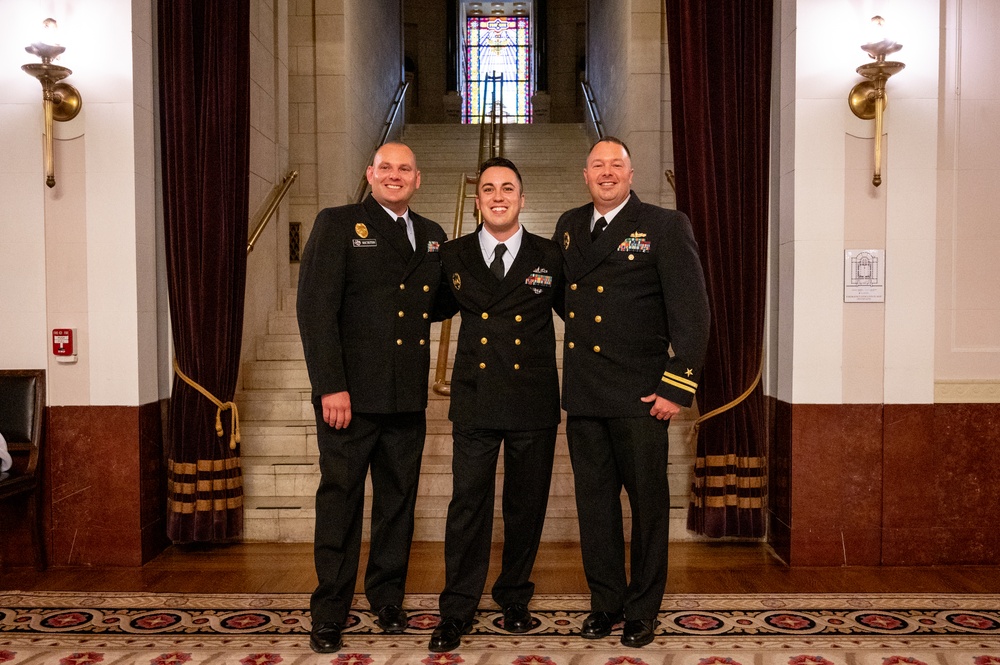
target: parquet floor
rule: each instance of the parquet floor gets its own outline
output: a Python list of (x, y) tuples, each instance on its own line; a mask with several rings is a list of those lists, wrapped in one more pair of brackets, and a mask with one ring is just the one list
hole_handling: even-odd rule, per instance
[[(761, 543), (717, 543), (672, 543), (671, 548), (667, 593), (737, 594), (752, 593), (1000, 593), (1000, 566), (788, 568)], [(311, 544), (240, 544), (219, 546), (171, 547), (141, 568), (54, 567), (41, 574), (29, 568), (0, 569), (0, 590), (40, 591), (45, 590), (98, 592), (107, 591), (254, 593), (307, 593), (315, 586)], [(538, 594), (588, 593), (577, 544), (542, 543), (533, 576)], [(438, 593), (444, 584), (443, 543), (414, 543), (408, 579), (408, 593)], [(498, 571), (499, 547), (494, 547), (490, 584)]]

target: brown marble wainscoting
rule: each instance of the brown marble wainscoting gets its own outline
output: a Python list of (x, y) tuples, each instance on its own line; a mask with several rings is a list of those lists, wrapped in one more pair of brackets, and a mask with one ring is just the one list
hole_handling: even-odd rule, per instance
[(768, 541), (775, 553), (786, 563), (790, 561), (791, 531), (791, 434), (790, 430), (791, 418), (791, 406), (787, 404), (767, 395), (765, 399), (769, 437), (767, 448), (768, 469), (767, 524)]
[(1000, 494), (991, 488), (996, 444), (1000, 430), (1000, 404), (847, 405), (789, 404), (774, 400), (769, 462), (769, 541), (777, 554), (791, 566), (1000, 564), (1000, 532), (993, 523), (1000, 512)]
[[(47, 554), (49, 566), (140, 566), (161, 552), (168, 544), (165, 533), (166, 496), (160, 401), (140, 406), (59, 406), (46, 408), (45, 494), (44, 509), (46, 517)], [(8, 565), (30, 565), (31, 547), (22, 547), (17, 551), (4, 547)], [(20, 540), (30, 544), (26, 530)]]
[(997, 458), (996, 447), (1000, 437), (1000, 404), (940, 404), (911, 406), (886, 405), (885, 486), (885, 526), (883, 538), (883, 562), (890, 565), (1000, 564), (1000, 531), (996, 523), (1000, 515), (1000, 496), (996, 482)]

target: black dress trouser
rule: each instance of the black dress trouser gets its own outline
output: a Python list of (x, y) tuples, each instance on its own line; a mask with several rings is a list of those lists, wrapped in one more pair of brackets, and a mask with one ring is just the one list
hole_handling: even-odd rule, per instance
[(365, 481), (370, 467), (373, 489), (370, 548), (365, 578), (365, 594), (372, 608), (402, 604), (414, 523), (414, 510), (426, 429), (425, 411), (391, 414), (353, 414), (349, 428), (337, 430), (323, 422), (321, 405), (316, 410), (321, 479), (316, 495), (315, 562), (319, 583), (311, 598), (312, 623), (346, 621), (352, 603), (358, 572), (364, 509)]
[[(661, 421), (652, 417), (612, 418), (569, 416), (567, 420), (567, 435), (574, 478), (584, 568), (591, 594), (591, 611), (616, 612), (624, 610), (626, 619), (654, 620), (661, 604), (667, 578), (670, 497), (667, 477), (669, 421)], [(620, 497), (623, 486), (627, 493), (631, 511), (630, 582), (626, 577), (622, 511)]]
[(500, 446), (504, 447), (504, 474), (502, 508), (504, 527), (502, 569), (492, 589), (492, 598), (502, 607), (515, 603), (528, 604), (535, 590), (530, 576), (542, 534), (550, 484), (557, 427), (536, 430), (514, 431), (473, 428), (455, 423), (453, 427), (453, 494), (448, 510), (445, 544), (446, 583), (438, 603), (442, 617), (469, 621), (473, 619), (485, 586), (490, 560), (494, 514), (495, 478)]

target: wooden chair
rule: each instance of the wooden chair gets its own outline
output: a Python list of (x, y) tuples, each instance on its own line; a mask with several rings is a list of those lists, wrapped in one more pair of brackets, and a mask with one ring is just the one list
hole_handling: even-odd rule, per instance
[(14, 465), (0, 481), (0, 530), (5, 520), (4, 515), (16, 514), (9, 511), (26, 498), (27, 512), (35, 554), (35, 567), (39, 570), (44, 570), (46, 565), (42, 502), (42, 453), (44, 440), (43, 417), (45, 402), (45, 370), (0, 370), (0, 432), (6, 440)]

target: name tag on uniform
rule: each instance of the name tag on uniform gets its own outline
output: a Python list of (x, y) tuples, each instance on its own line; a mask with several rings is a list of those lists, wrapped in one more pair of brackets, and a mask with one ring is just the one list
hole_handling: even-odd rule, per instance
[(367, 239), (353, 239), (352, 242), (353, 247), (359, 248), (370, 247), (377, 247), (377, 240), (373, 238)]
[(427, 253), (439, 252), (440, 243), (436, 241), (428, 241), (427, 246)]
[(619, 245), (617, 251), (621, 252), (642, 253), (649, 253), (651, 249), (651, 243), (646, 238), (647, 233), (634, 232)]

